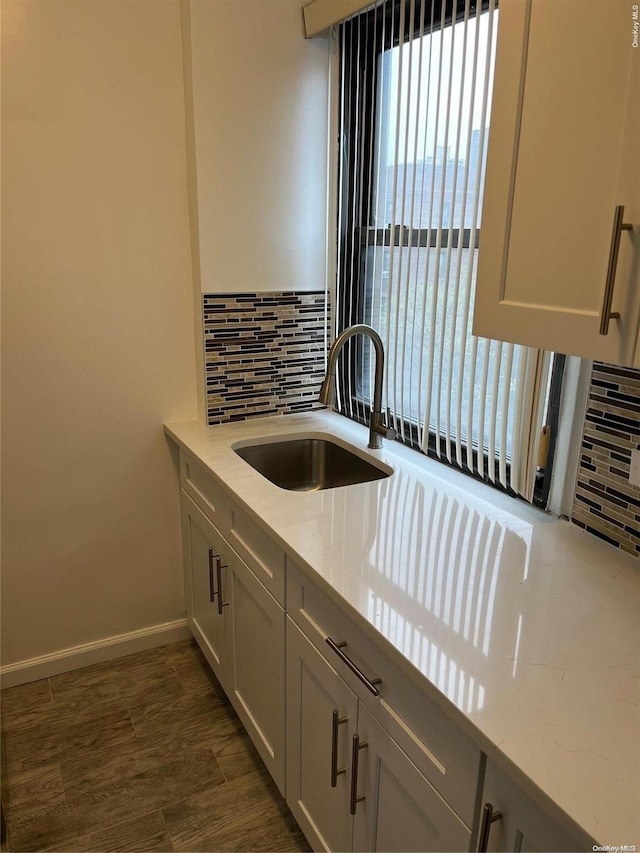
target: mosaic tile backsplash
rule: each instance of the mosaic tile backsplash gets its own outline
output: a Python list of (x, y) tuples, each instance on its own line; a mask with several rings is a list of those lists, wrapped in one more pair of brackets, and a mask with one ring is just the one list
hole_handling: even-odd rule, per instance
[[(265, 293), (204, 294), (203, 299), (207, 408), (208, 425), (256, 417), (292, 413), (317, 408), (319, 389), (324, 375), (328, 325), (324, 292), (269, 292)], [(640, 557), (640, 488), (628, 483), (631, 449), (640, 449), (640, 370), (595, 363), (593, 368), (572, 517), (574, 523), (622, 549)]]
[(594, 363), (591, 380), (573, 514), (573, 522), (628, 552), (640, 557), (640, 488), (629, 483), (631, 450), (640, 448), (640, 370)]
[(324, 374), (327, 323), (324, 292), (268, 292), (264, 293), (207, 294), (203, 298), (207, 417), (208, 425), (254, 417), (295, 413), (318, 407), (318, 393)]

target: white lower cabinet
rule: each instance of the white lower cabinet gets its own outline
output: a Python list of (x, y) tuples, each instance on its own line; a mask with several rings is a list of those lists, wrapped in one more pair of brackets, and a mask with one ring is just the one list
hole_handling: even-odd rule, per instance
[(229, 565), (232, 561), (230, 548), (217, 530), (189, 498), (183, 495), (181, 500), (185, 582), (185, 595), (188, 619), (192, 632), (221, 685), (227, 693), (230, 687), (229, 618), (228, 605), (219, 612), (217, 591), (218, 575), (222, 582), (223, 594), (228, 584)]
[(284, 796), (285, 790), (285, 612), (241, 559), (235, 556), (229, 575), (229, 598), (232, 604), (232, 657), (232, 692), (228, 695), (270, 773)]
[(281, 792), (285, 791), (284, 732), (284, 643), (285, 617), (283, 609), (190, 498), (182, 494), (182, 515), (185, 561), (185, 587), (188, 619), (193, 634)]
[(193, 634), (308, 840), (316, 851), (440, 851), (565, 851), (591, 848), (593, 841), (569, 825), (552, 807), (540, 808), (492, 761), (485, 762), (479, 746), (437, 707), (427, 691), (412, 681), (307, 574), (294, 564), (259, 525), (225, 496), (220, 485), (185, 456), (181, 469), (181, 500), (187, 617)]
[(359, 748), (356, 797), (362, 798), (355, 806), (353, 849), (357, 851), (461, 851), (470, 850), (471, 832), (447, 804), (406, 754), (365, 707), (360, 703), (358, 711), (358, 728)]
[(350, 774), (349, 746), (357, 730), (357, 697), (291, 620), (287, 619), (287, 802), (292, 812), (315, 850), (347, 851), (352, 849), (352, 819), (348, 809)]
[(484, 784), (478, 850), (482, 853), (537, 853), (541, 851), (555, 851), (555, 853), (591, 849), (594, 843), (589, 839), (572, 837), (563, 829), (544, 811), (516, 786), (502, 770), (491, 762), (487, 761)]
[(349, 688), (340, 676), (291, 620), (287, 618), (287, 802), (314, 849), (332, 851), (458, 851), (470, 849), (471, 833), (402, 749)]

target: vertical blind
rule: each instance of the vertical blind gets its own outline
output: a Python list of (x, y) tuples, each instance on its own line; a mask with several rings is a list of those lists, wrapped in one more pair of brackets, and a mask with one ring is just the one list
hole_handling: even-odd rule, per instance
[[(532, 500), (535, 481), (538, 436), (541, 428), (550, 359), (543, 351), (472, 337), (471, 328), (477, 256), (481, 242), (481, 213), (498, 15), (495, 0), (479, 5), (448, 0), (382, 0), (339, 26), (341, 63), (337, 313), (339, 330), (359, 321), (372, 324), (385, 343), (386, 365), (384, 396), (390, 420), (404, 442)], [(367, 343), (355, 338), (339, 376), (339, 406), (345, 414), (362, 421), (368, 419), (372, 366)]]

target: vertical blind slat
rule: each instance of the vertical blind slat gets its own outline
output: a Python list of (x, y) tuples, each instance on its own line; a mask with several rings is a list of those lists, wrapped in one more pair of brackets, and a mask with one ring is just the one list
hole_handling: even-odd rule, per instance
[[(349, 282), (345, 281), (344, 272), (344, 248), (343, 241), (347, 228), (347, 223), (345, 219), (345, 208), (343, 203), (342, 194), (344, 183), (344, 153), (341, 145), (338, 155), (338, 163), (339, 183), (337, 213), (337, 232), (336, 261), (337, 281), (335, 298), (336, 304), (336, 310), (339, 316), (338, 304), (340, 300), (344, 299), (344, 292), (349, 289)], [(340, 33), (341, 50), (340, 77), (340, 89), (338, 95), (339, 124), (341, 128), (345, 126), (345, 100), (348, 83), (345, 78), (346, 68), (344, 44), (345, 34), (344, 28), (341, 28)], [(344, 412), (346, 408), (346, 401), (343, 387), (341, 383), (337, 383), (336, 394), (339, 409)], [(340, 316), (335, 318), (335, 328), (339, 331)]]
[[(375, 118), (376, 138), (372, 142), (376, 163), (375, 167), (374, 204), (375, 202), (373, 227), (384, 227), (383, 214), (380, 210), (381, 198), (383, 198), (382, 187), (386, 185), (386, 170), (385, 174), (385, 183), (381, 182), (382, 151), (383, 147), (383, 135), (386, 131), (386, 124), (384, 120), (387, 111), (389, 82), (388, 74), (384, 74), (385, 54), (381, 53), (378, 59), (374, 61), (373, 70), (376, 75), (376, 100), (379, 107)], [(382, 287), (376, 287), (377, 280), (382, 279), (384, 264), (384, 251), (377, 251), (374, 246), (373, 250), (372, 293), (371, 297), (372, 307), (372, 316), (378, 318), (382, 317)], [(381, 43), (385, 44), (388, 32), (387, 23), (387, 0), (383, 0), (381, 7), (382, 12), (381, 35)], [(388, 405), (388, 393), (385, 385), (384, 406)]]
[[(396, 225), (399, 190), (399, 158), (401, 147), (401, 129), (402, 107), (406, 100), (403, 96), (403, 83), (405, 78), (403, 64), (403, 60), (407, 45), (402, 39), (398, 46), (397, 100), (396, 109), (394, 156), (392, 173), (393, 177), (393, 188), (390, 225), (393, 229)], [(400, 287), (396, 285), (393, 289), (394, 299), (394, 335), (392, 340), (390, 333), (387, 339), (393, 352), (393, 361), (394, 369), (386, 371), (392, 381), (392, 401), (393, 411), (401, 416), (402, 412), (402, 406), (398, 400), (397, 368), (399, 323)], [(402, 251), (399, 247), (396, 251), (395, 241), (391, 241), (388, 279), (390, 287), (397, 275), (400, 280)], [(403, 33), (405, 21), (406, 6), (403, 2), (400, 6), (399, 19), (399, 31)], [(396, 418), (395, 423), (397, 428), (400, 419)], [(389, 318), (392, 312), (388, 310)], [(389, 303), (391, 294), (389, 292)]]
[[(422, 449), (427, 453), (431, 426), (432, 396), (434, 373), (434, 360), (436, 336), (436, 324), (439, 288), (430, 280), (430, 271), (431, 251), (428, 250), (426, 256), (425, 281), (427, 294), (431, 291), (430, 300), (430, 312), (428, 328), (428, 359), (426, 359), (426, 372), (424, 418), (425, 429), (423, 434)], [(441, 9), (440, 28), (430, 36), (435, 44), (439, 45), (438, 68), (435, 78), (435, 114), (433, 140), (431, 178), (429, 191), (429, 213), (427, 229), (428, 239), (426, 244), (430, 247), (434, 208), (436, 169), (438, 146), (438, 132), (441, 114), (440, 110), (442, 79), (442, 38), (446, 7), (445, 0), (442, 0)], [(437, 267), (437, 262), (441, 237), (440, 230), (437, 230), (434, 267)], [(439, 457), (439, 421), (436, 417), (436, 453)]]
[[(436, 288), (441, 306), (438, 318), (438, 355), (437, 370), (434, 377), (436, 381), (436, 405), (435, 418), (436, 452), (440, 459), (442, 455), (442, 441), (441, 434), (444, 430), (446, 441), (446, 425), (441, 416), (441, 402), (443, 387), (443, 365), (445, 346), (445, 332), (448, 313), (448, 302), (449, 290), (448, 286)], [(442, 174), (440, 181), (437, 239), (435, 262), (435, 268), (440, 269), (443, 248), (442, 243), (445, 200), (447, 196), (446, 189), (448, 174), (448, 156), (441, 156)], [(448, 151), (451, 111), (451, 100), (450, 95), (452, 86), (453, 66), (453, 49), (451, 52), (444, 101), (444, 124), (443, 153)], [(442, 3), (441, 37), (441, 53), (445, 51), (445, 40), (446, 2)], [(455, 37), (455, 19), (450, 27), (452, 45)], [(450, 247), (445, 250), (445, 264), (450, 251)], [(445, 271), (444, 281), (448, 284)]]
[[(460, 156), (461, 138), (463, 126), (463, 116), (469, 9), (469, 0), (466, 0), (463, 25), (462, 44), (462, 61), (458, 97), (459, 102), (456, 125), (456, 135), (454, 160), (455, 168), (452, 193), (454, 201), (449, 219), (449, 247), (450, 258), (445, 276), (449, 277), (450, 263), (454, 265), (451, 325), (449, 338), (446, 411), (447, 433), (447, 460), (452, 462), (452, 442), (455, 442), (457, 464), (461, 466), (461, 445), (459, 433), (452, 429), (456, 419), (452, 411), (452, 397), (454, 390), (453, 376), (457, 342), (456, 333), (458, 329), (458, 312), (460, 288), (462, 241), (458, 241), (458, 246), (455, 253), (451, 247), (453, 243), (454, 223), (458, 217), (459, 229), (466, 226), (464, 211), (464, 187), (468, 170), (468, 163), (466, 159), (461, 163)], [(457, 201), (457, 186), (461, 165), (462, 169), (463, 192), (460, 202)]]
[[(415, 165), (419, 162), (419, 149), (420, 125), (416, 120), (414, 124), (413, 147), (413, 161), (414, 165), (411, 184), (409, 224), (409, 256), (407, 264), (407, 279), (406, 283), (407, 305), (404, 316), (409, 317), (408, 299), (411, 291), (413, 299), (412, 305), (418, 304), (419, 294), (418, 287), (419, 247), (412, 256), (412, 249), (414, 230), (416, 226), (416, 202), (417, 178), (418, 170)], [(417, 89), (416, 97), (419, 115), (423, 105), (423, 66), (425, 41), (424, 37), (425, 11), (425, 4), (421, 3), (417, 42), (418, 46)], [(416, 321), (410, 324), (410, 338), (409, 347), (410, 357), (410, 376), (413, 377), (418, 369), (421, 358), (421, 347), (419, 353), (415, 352), (420, 337), (416, 336)], [(414, 389), (414, 382), (410, 380), (408, 390), (408, 411), (412, 412), (416, 404)], [(412, 260), (416, 271), (416, 275), (412, 275)], [(421, 213), (422, 194), (420, 195), (420, 217)]]
[[(520, 450), (522, 445), (523, 411), (524, 393), (528, 356), (527, 351), (519, 353), (518, 373), (516, 384), (516, 396), (514, 408), (514, 418), (512, 430), (512, 457), (517, 460), (520, 459)], [(517, 464), (512, 464), (510, 474), (510, 486), (516, 493), (520, 493), (520, 470), (521, 466)]]
[(509, 421), (509, 414), (510, 392), (514, 345), (512, 344), (506, 344), (504, 348), (506, 357), (505, 361), (504, 380), (501, 396), (500, 418), (501, 422), (500, 440), (499, 447), (499, 479), (502, 486), (507, 489), (507, 440)]
[[(459, 468), (463, 468), (462, 437), (463, 389), (468, 341), (468, 335), (462, 333), (456, 380), (455, 415), (456, 462)], [(466, 129), (467, 136), (464, 160), (465, 164), (462, 197), (462, 208), (460, 222), (460, 228), (473, 225), (468, 219), (466, 211), (470, 188), (470, 161), (473, 124), (473, 109), (468, 109)], [(461, 327), (467, 330), (470, 326), (470, 305), (471, 279), (469, 275), (463, 277), (464, 251), (460, 241), (456, 282), (457, 293), (462, 285)], [(478, 71), (478, 56), (480, 27), (476, 25), (473, 42), (473, 54), (471, 64), (471, 79), (468, 93), (470, 105), (475, 104), (475, 99)], [(472, 470), (472, 448), (467, 440), (467, 467)], [(469, 25), (469, 3), (465, 9), (465, 26)], [(472, 417), (473, 407), (473, 395), (469, 396), (468, 405)], [(473, 266), (467, 262), (467, 267), (470, 272)], [(471, 364), (474, 373), (475, 369), (472, 355)], [(471, 201), (476, 201), (473, 195), (473, 187), (471, 187), (472, 194)], [(469, 385), (473, 389), (473, 380)]]
[[(406, 319), (409, 310), (408, 291), (408, 274), (411, 251), (411, 244), (410, 240), (406, 251), (399, 251), (398, 286), (396, 290), (398, 294), (398, 303), (396, 313), (396, 329), (395, 336), (397, 355), (396, 360), (396, 377), (399, 378), (401, 407), (404, 414), (405, 387), (406, 345), (408, 329), (404, 326), (400, 328), (401, 313), (399, 308), (401, 297), (404, 296), (402, 317)], [(407, 44), (408, 49), (407, 68), (407, 92), (403, 97), (405, 108), (405, 117), (403, 133), (404, 138), (402, 194), (400, 204), (401, 209), (399, 221), (404, 231), (405, 223), (408, 219), (406, 207), (409, 200), (407, 192), (407, 168), (409, 148), (411, 111), (409, 107), (415, 96), (414, 92), (413, 79), (414, 48), (415, 40), (411, 39)], [(415, 0), (409, 0), (409, 31), (413, 32), (415, 21)], [(405, 417), (400, 417), (400, 433), (402, 441), (405, 442)]]
[[(466, 467), (471, 473), (476, 469), (474, 463), (473, 428), (475, 408), (475, 393), (476, 369), (478, 353), (478, 339), (472, 336), (470, 344), (469, 377), (469, 386), (472, 390), (468, 397), (468, 407), (466, 425), (466, 448), (467, 458)], [(462, 377), (464, 369), (464, 365), (461, 358), (459, 381), (462, 382)], [(462, 424), (462, 411), (460, 406), (459, 415), (460, 428)], [(466, 305), (466, 313), (470, 309)]]
[(491, 392), (491, 405), (489, 413), (490, 424), (489, 429), (488, 452), (488, 472), (490, 481), (495, 483), (496, 479), (496, 454), (497, 420), (501, 369), (504, 346), (502, 342), (491, 341), (491, 346), (494, 351), (494, 362)]
[(485, 444), (484, 438), (485, 430), (487, 395), (487, 386), (489, 371), (489, 362), (490, 342), (486, 339), (482, 339), (482, 364), (480, 388), (478, 411), (479, 412), (478, 425), (478, 448), (477, 469), (480, 476), (484, 478), (485, 472), (485, 463), (484, 454), (480, 449), (484, 448)]
[[(422, 309), (420, 316), (419, 358), (417, 384), (418, 397), (417, 404), (417, 412), (421, 414), (427, 412), (426, 417), (418, 417), (418, 434), (417, 439), (418, 447), (424, 449), (425, 433), (429, 432), (429, 420), (428, 411), (423, 394), (424, 383), (423, 378), (425, 360), (424, 355), (424, 343), (426, 338), (427, 318), (428, 268), (430, 253), (427, 248), (426, 255), (424, 279), (420, 277), (419, 264), (416, 264), (415, 280), (416, 284), (416, 293), (418, 285), (422, 284)], [(432, 2), (427, 42), (429, 51), (429, 58), (427, 78), (425, 108), (426, 115), (429, 115), (431, 100), (433, 73), (433, 41), (432, 36), (434, 28), (435, 3)], [(420, 211), (418, 221), (422, 230), (424, 226), (423, 215), (426, 195), (425, 188), (425, 182), (427, 171), (424, 167), (427, 157), (428, 136), (425, 132), (424, 137), (420, 194)], [(429, 201), (426, 206), (430, 211)]]
[[(375, 119), (376, 113), (374, 106), (376, 98), (375, 83), (375, 57), (373, 45), (377, 42), (379, 13), (374, 18), (374, 23), (371, 41), (367, 47), (365, 67), (365, 74), (369, 81), (369, 101), (370, 105), (368, 113), (364, 115), (364, 121), (368, 127), (367, 170), (367, 185), (372, 187), (377, 179), (374, 175), (374, 162), (375, 150), (374, 146), (375, 132)], [(364, 259), (360, 261), (363, 268), (364, 281), (368, 283), (370, 275), (375, 275), (375, 251), (372, 258), (367, 245), (363, 246), (361, 240), (359, 240), (361, 256), (364, 255)], [(368, 192), (366, 196), (366, 208), (362, 220), (363, 225), (366, 229), (372, 221), (373, 215), (372, 207), (375, 197), (373, 192)], [(378, 0), (376, 7), (378, 11), (384, 4)], [(369, 374), (369, 382), (371, 382), (371, 368)]]
[[(371, 109), (367, 106), (371, 101), (372, 77), (370, 71), (370, 53), (374, 36), (368, 29), (363, 33), (359, 26), (359, 37), (361, 45), (360, 55), (360, 65), (363, 82), (362, 91), (361, 121), (362, 129), (359, 140), (360, 146), (360, 176), (359, 206), (360, 210), (358, 221), (364, 223), (368, 221), (370, 203), (368, 194), (362, 192), (362, 186), (369, 186), (370, 176), (369, 153), (370, 145), (368, 141), (370, 137), (369, 129)], [(359, 275), (364, 275), (366, 281), (367, 267), (367, 253), (358, 233), (357, 237), (358, 255), (357, 259)], [(366, 290), (358, 289), (358, 302), (355, 315), (362, 321), (366, 314)], [(360, 340), (356, 342), (351, 340), (351, 346), (360, 346), (366, 349), (369, 345), (368, 341)], [(361, 416), (364, 416), (364, 406), (361, 411)], [(371, 377), (371, 373), (369, 369), (369, 382)]]

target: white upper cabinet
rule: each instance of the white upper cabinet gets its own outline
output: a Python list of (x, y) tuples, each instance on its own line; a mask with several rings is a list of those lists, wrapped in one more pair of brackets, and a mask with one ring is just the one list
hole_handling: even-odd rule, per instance
[[(640, 366), (639, 326), (640, 322), (640, 48), (634, 48), (634, 5), (626, 0), (501, 0), (494, 88), (475, 303), (473, 334), (620, 364)], [(632, 225), (612, 235), (616, 210), (624, 206), (622, 222)], [(600, 334), (603, 315), (612, 314), (606, 334)], [(611, 282), (611, 307), (606, 311), (608, 277)], [(616, 265), (615, 243), (620, 241)]]

